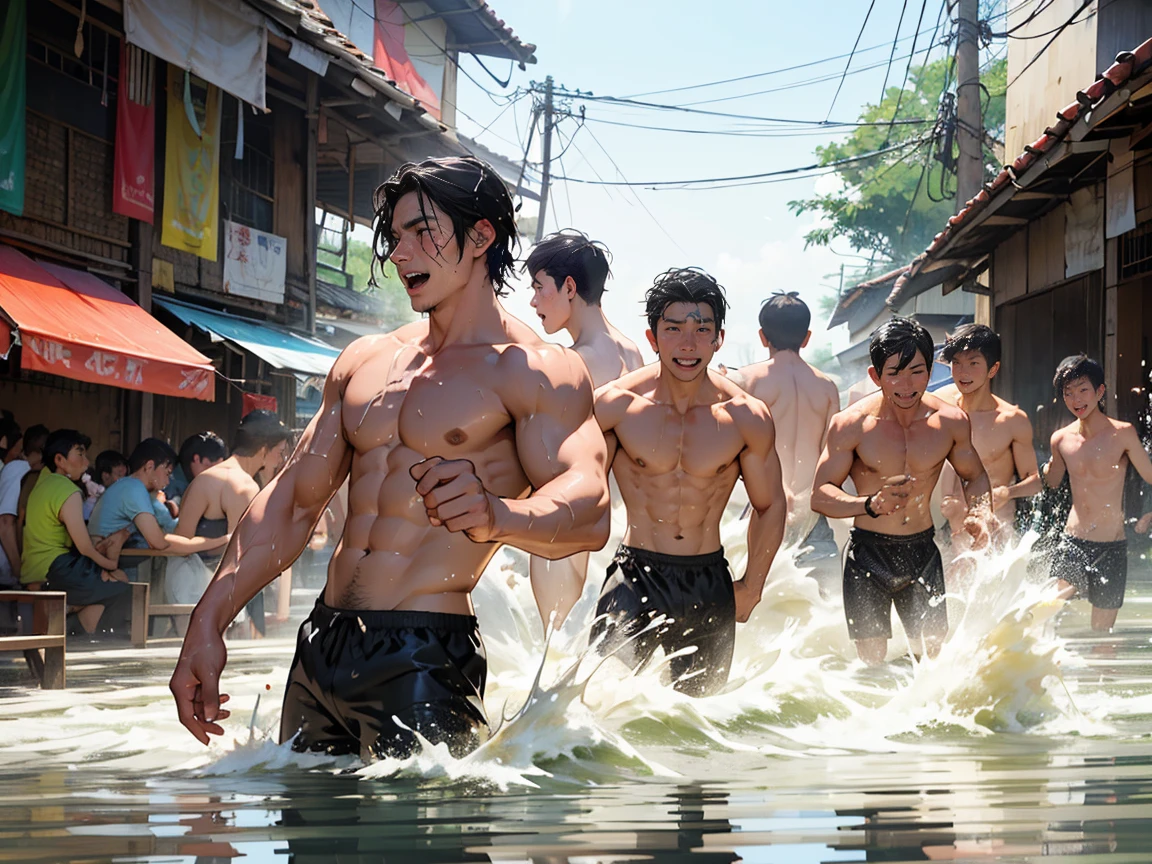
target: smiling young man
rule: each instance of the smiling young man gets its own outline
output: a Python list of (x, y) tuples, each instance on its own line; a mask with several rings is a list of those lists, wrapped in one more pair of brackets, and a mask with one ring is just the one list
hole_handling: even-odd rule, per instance
[[(940, 355), (942, 360), (951, 365), (953, 383), (936, 392), (938, 397), (957, 406), (967, 414), (972, 427), (972, 442), (989, 477), (993, 514), (1000, 524), (995, 536), (1002, 542), (1012, 536), (1016, 499), (1031, 497), (1040, 491), (1042, 483), (1033, 444), (1033, 429), (1027, 414), (1017, 406), (1000, 399), (991, 392), (992, 381), (1000, 369), (1001, 344), (999, 336), (985, 324), (966, 324), (957, 329), (946, 341)], [(941, 479), (943, 495), (942, 510), (949, 520), (954, 535), (963, 534), (963, 522), (967, 512), (960, 483), (954, 472), (946, 468)]]
[[(599, 387), (643, 365), (643, 359), (635, 344), (608, 322), (601, 306), (601, 299), (611, 270), (606, 247), (581, 233), (572, 230), (549, 235), (533, 248), (522, 269), (531, 276), (532, 297), (530, 304), (537, 314), (547, 334), (552, 335), (563, 329), (573, 338), (572, 348), (586, 364), (594, 387)], [(554, 628), (559, 628), (580, 596), (586, 576), (588, 553), (581, 553), (564, 559), (552, 560), (538, 556), (530, 556), (530, 579), (544, 626), (551, 615)]]
[(219, 680), (227, 656), (221, 634), (243, 605), (298, 557), (332, 496), (349, 479), (348, 517), (316, 609), (302, 625), (284, 699), (279, 736), (297, 749), (376, 756), (409, 754), (418, 745), (411, 729), (461, 755), (487, 737), (483, 698), (487, 666), (470, 595), (491, 557), (503, 543), (553, 558), (602, 547), (609, 533), (604, 441), (592, 415), (592, 389), (585, 366), (573, 352), (541, 341), (526, 324), (510, 316), (499, 302), (511, 270), (516, 232), (513, 204), (504, 183), (492, 168), (470, 156), (406, 163), (376, 191), (375, 253), (394, 262), (414, 310), (428, 317), (387, 334), (359, 338), (340, 355), (326, 381), (320, 409), (302, 435), (288, 463), (261, 491), (241, 519), (212, 582), (194, 613), (171, 686), (182, 722), (201, 742), (222, 731)]
[[(722, 289), (711, 276), (697, 269), (673, 269), (659, 276), (646, 294), (647, 336), (659, 361), (627, 374), (596, 391), (596, 417), (608, 441), (610, 463), (627, 509), (628, 528), (602, 588), (591, 638), (602, 653), (613, 653), (634, 668), (645, 664), (661, 645), (666, 653), (695, 648), (669, 661), (674, 687), (695, 697), (715, 693), (727, 682), (737, 621), (745, 622), (760, 599), (768, 572), (783, 537), (786, 505), (772, 419), (765, 404), (707, 366), (722, 343), (726, 301)], [(743, 479), (752, 508), (748, 537), (748, 560), (744, 577), (733, 583), (721, 544), (720, 521), (738, 477)], [(643, 633), (661, 615), (665, 621)]]
[[(834, 416), (814, 481), (812, 508), (832, 518), (855, 518), (843, 574), (844, 607), (849, 631), (862, 661), (872, 666), (884, 662), (891, 633), (891, 608), (894, 603), (914, 655), (936, 656), (948, 631), (942, 560), (935, 542), (929, 500), (946, 460), (961, 479), (969, 511), (963, 525), (979, 545), (987, 541), (989, 480), (971, 441), (971, 426), (964, 412), (926, 392), (934, 344), (930, 335), (917, 321), (896, 316), (873, 332), (870, 342), (870, 379), (881, 389)], [(851, 495), (841, 487), (851, 476), (856, 492)]]
[[(1152, 464), (1133, 425), (1108, 417), (1104, 412), (1105, 377), (1103, 367), (1084, 355), (1066, 357), (1058, 366), (1053, 381), (1054, 388), (1076, 420), (1051, 434), (1051, 458), (1043, 470), (1044, 482), (1051, 488), (1059, 487), (1067, 473), (1071, 484), (1072, 503), (1063, 534), (1052, 558), (1051, 575), (1058, 579), (1065, 596), (1085, 596), (1092, 605), (1091, 624), (1093, 631), (1111, 631), (1124, 600), (1127, 574), (1127, 542), (1124, 526), (1123, 492), (1127, 467), (1130, 463), (1146, 483), (1152, 483)], [(1144, 534), (1152, 523), (1152, 512), (1139, 519), (1135, 530)]]

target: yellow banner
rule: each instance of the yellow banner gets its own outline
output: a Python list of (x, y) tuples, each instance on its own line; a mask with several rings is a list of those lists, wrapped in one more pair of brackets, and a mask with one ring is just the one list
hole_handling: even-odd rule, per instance
[(219, 144), (221, 109), (221, 90), (169, 64), (162, 224), (161, 241), (164, 245), (194, 254), (212, 261), (217, 261), (219, 188)]

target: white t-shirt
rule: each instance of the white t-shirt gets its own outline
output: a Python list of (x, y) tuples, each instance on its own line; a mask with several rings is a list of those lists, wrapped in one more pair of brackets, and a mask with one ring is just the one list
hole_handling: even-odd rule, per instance
[[(30, 469), (29, 463), (23, 459), (17, 459), (4, 466), (0, 473), (0, 515), (17, 515), (20, 492), (21, 482)], [(0, 546), (0, 584), (8, 585), (14, 583), (10, 564), (2, 546)]]

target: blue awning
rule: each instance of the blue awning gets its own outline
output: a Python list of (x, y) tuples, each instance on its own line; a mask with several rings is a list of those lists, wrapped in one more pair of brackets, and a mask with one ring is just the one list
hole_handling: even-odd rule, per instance
[(257, 321), (168, 298), (154, 298), (154, 302), (184, 322), (205, 332), (214, 341), (228, 341), (253, 354), (275, 368), (314, 375), (326, 376), (340, 352), (325, 343), (303, 336), (274, 323)]

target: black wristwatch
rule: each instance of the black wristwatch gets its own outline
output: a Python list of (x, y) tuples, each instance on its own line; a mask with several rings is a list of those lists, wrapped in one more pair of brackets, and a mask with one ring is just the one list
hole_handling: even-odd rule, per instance
[(872, 509), (872, 500), (875, 494), (874, 492), (872, 495), (867, 496), (864, 502), (864, 508), (866, 515), (873, 519), (878, 518), (880, 515)]

